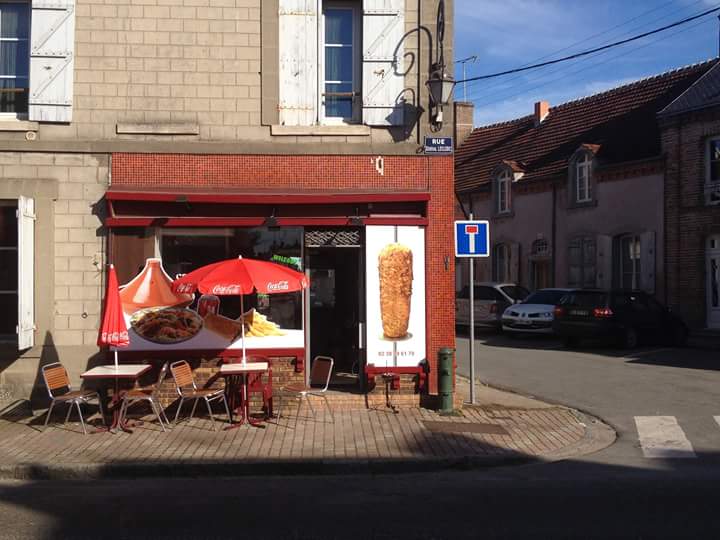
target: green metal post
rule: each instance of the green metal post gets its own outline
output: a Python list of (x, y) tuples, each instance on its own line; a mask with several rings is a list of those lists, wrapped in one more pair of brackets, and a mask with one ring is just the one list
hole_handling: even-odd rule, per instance
[(439, 371), (438, 380), (438, 384), (440, 399), (440, 410), (444, 413), (449, 413), (453, 411), (453, 360), (454, 348), (445, 347), (438, 350), (438, 365)]

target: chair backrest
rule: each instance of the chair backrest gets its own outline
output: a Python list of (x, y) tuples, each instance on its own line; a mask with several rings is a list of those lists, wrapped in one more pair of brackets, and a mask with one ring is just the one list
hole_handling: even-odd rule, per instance
[(157, 381), (153, 387), (153, 395), (157, 395), (162, 384), (166, 377), (169, 366), (169, 362), (165, 362), (161, 367)]
[(324, 356), (316, 356), (313, 360), (310, 376), (310, 386), (317, 386), (324, 385), (321, 391), (323, 392), (327, 390), (331, 378), (334, 361), (332, 357)]
[(182, 388), (190, 386), (190, 387), (195, 388), (195, 384), (191, 367), (185, 360), (175, 362), (170, 365), (170, 369), (178, 391)]
[(54, 391), (65, 388), (69, 391), (71, 388), (69, 377), (65, 368), (58, 362), (43, 366), (42, 369), (43, 378), (51, 399), (55, 397)]

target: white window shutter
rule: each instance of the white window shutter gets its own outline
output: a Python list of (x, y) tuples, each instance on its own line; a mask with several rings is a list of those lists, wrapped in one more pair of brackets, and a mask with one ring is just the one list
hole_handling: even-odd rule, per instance
[(314, 125), (317, 119), (318, 57), (318, 24), (319, 0), (279, 0), (279, 120), (281, 125), (298, 126)]
[(656, 259), (655, 254), (656, 250), (655, 233), (653, 230), (640, 234), (640, 289), (650, 294), (654, 294), (656, 281), (655, 270)]
[(34, 121), (53, 122), (70, 122), (72, 118), (75, 27), (75, 0), (32, 0), (31, 29), (29, 119)]
[(34, 239), (35, 205), (33, 198), (19, 197), (17, 215), (18, 223), (18, 325), (17, 329), (18, 339), (18, 349), (23, 350), (33, 347), (34, 343)]
[(404, 126), (405, 87), (404, 66), (405, 0), (363, 0), (363, 61), (362, 72), (363, 122), (368, 125), (377, 126)]
[(610, 289), (612, 286), (612, 271), (613, 267), (612, 263), (613, 241), (612, 237), (608, 235), (598, 235), (596, 239), (596, 286), (601, 289)]

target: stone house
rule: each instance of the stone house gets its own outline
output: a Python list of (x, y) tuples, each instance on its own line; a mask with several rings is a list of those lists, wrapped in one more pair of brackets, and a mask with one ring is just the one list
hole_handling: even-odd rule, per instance
[[(715, 64), (715, 60), (678, 69), (554, 107), (545, 102), (536, 103), (534, 114), (499, 124), (474, 128), (456, 152), (456, 191), (459, 215), (472, 211), (476, 219), (489, 219), (491, 229), (491, 257), (477, 262), (476, 281), (516, 282), (532, 290), (547, 287), (631, 288), (645, 290), (662, 299), (666, 298), (665, 235), (665, 162), (656, 114), (680, 95)], [(458, 269), (457, 288), (467, 282), (467, 271), (462, 264)]]
[(716, 64), (700, 78), (685, 92), (659, 112), (658, 116), (662, 130), (662, 147), (666, 160), (665, 187), (666, 270), (668, 278), (667, 301), (693, 329), (720, 329), (720, 205), (720, 173), (718, 166), (720, 155), (720, 100), (717, 95), (720, 84), (720, 70)]
[[(264, 307), (305, 331), (302, 353), (277, 357), (279, 383), (308, 371), (311, 354), (334, 354), (338, 369), (361, 379), (360, 386), (373, 387), (373, 365), (395, 368), (380, 357), (367, 328), (379, 317), (366, 286), (367, 238), (412, 230), (422, 241), (418, 276), (433, 275), (432, 287), (418, 287), (417, 352), (400, 381), (412, 394), (437, 392), (435, 358), (439, 347), (453, 346), (452, 311), (454, 268), (447, 265), (452, 243), (453, 157), (423, 155), (421, 144), (426, 133), (450, 134), (452, 108), (446, 109), (444, 128), (424, 86), (437, 59), (437, 0), (171, 0), (158, 3), (129, 0), (14, 0), (0, 2), (2, 56), (0, 85), (0, 293), (0, 385), (7, 396), (23, 398), (43, 395), (39, 366), (58, 360), (65, 364), (77, 385), (81, 371), (106, 359), (96, 344), (107, 262), (116, 264), (121, 284), (133, 278), (148, 257), (160, 257), (171, 276), (212, 260), (244, 255), (289, 262), (308, 273), (320, 289), (283, 307), (263, 299)], [(445, 55), (452, 59), (452, 1), (446, 1)]]

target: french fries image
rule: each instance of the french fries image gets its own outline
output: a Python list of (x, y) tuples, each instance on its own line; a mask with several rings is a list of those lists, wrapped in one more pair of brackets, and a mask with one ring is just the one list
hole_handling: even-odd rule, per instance
[(284, 336), (285, 332), (281, 331), (277, 324), (267, 319), (267, 317), (261, 314), (254, 309), (251, 309), (240, 317), (240, 318), (245, 326), (245, 337)]

